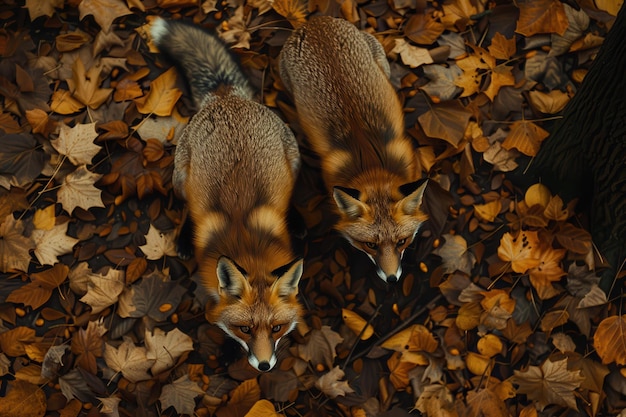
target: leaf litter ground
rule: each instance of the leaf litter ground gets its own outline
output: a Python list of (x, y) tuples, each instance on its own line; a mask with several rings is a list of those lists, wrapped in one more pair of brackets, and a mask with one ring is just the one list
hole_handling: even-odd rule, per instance
[[(519, 187), (516, 172), (526, 168), (583, 79), (618, 11), (611, 2), (561, 2), (557, 0), (487, 3), (459, 0), (442, 2), (416, 1), (255, 0), (243, 1), (8, 0), (0, 8), (0, 77), (2, 148), (0, 152), (0, 371), (0, 416), (155, 416), (159, 415), (276, 416), (508, 416), (595, 415), (624, 414), (626, 343), (620, 275), (607, 290), (599, 285), (602, 262), (585, 227), (586, 217), (541, 185)], [(175, 256), (174, 239), (184, 211), (170, 185), (175, 144), (192, 111), (180, 76), (157, 56), (147, 33), (154, 15), (187, 19), (217, 30), (237, 53), (266, 105), (274, 108), (299, 135), (305, 165), (294, 198), (296, 247), (307, 257), (300, 292), (306, 319), (279, 348), (280, 363), (275, 371), (259, 375), (251, 369), (236, 344), (203, 318), (207, 296), (194, 277), (195, 263)], [(397, 286), (383, 285), (367, 260), (334, 233), (317, 162), (299, 131), (295, 111), (277, 75), (277, 55), (289, 32), (306, 21), (311, 12), (339, 16), (376, 35), (391, 61), (393, 84), (404, 103), (407, 134), (415, 140), (420, 167), (433, 181), (424, 201), (431, 220), (405, 258), (405, 276)]]

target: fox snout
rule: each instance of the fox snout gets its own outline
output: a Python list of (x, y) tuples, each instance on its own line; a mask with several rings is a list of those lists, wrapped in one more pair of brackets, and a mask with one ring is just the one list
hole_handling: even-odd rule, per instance
[(401, 260), (404, 252), (404, 250), (400, 250), (394, 245), (390, 245), (387, 247), (383, 246), (379, 247), (377, 253), (373, 256), (369, 256), (376, 266), (378, 276), (384, 281), (392, 284), (398, 282), (402, 274)]

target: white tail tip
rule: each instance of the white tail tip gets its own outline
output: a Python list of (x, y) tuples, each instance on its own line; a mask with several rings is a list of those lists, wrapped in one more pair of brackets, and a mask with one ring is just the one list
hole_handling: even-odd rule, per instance
[(158, 44), (164, 36), (168, 33), (168, 29), (166, 20), (162, 18), (158, 17), (152, 22), (150, 30), (151, 36), (154, 42)]

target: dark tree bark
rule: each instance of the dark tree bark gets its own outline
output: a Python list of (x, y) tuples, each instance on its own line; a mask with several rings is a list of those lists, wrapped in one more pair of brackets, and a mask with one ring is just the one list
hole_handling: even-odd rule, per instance
[[(554, 192), (567, 198), (578, 197), (582, 207), (589, 209), (591, 217), (590, 227), (594, 242), (610, 263), (612, 277), (620, 267), (626, 254), (626, 5), (622, 7), (580, 89), (565, 109), (563, 118), (555, 125), (551, 135), (543, 145), (535, 161), (534, 173)], [(610, 285), (609, 274), (602, 285), (606, 290)]]

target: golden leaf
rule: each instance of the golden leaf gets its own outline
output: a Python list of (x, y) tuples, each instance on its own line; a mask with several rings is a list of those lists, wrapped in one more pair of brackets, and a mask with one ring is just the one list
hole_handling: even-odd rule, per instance
[(598, 354), (602, 360), (602, 364), (608, 364), (614, 362), (618, 365), (626, 365), (626, 315), (620, 316), (611, 316), (601, 321), (594, 336), (593, 344)]
[(502, 147), (508, 150), (515, 148), (516, 149), (528, 156), (535, 156), (539, 150), (541, 142), (549, 136), (549, 133), (534, 123), (529, 121), (522, 120), (513, 123), (510, 133), (503, 142)]
[(570, 25), (566, 15), (563, 3), (557, 0), (534, 0), (527, 2), (521, 2), (517, 4), (520, 10), (520, 15), (517, 23), (516, 32), (528, 37), (538, 33), (556, 33), (562, 36)]
[(540, 265), (539, 252), (539, 240), (537, 231), (521, 231), (516, 238), (511, 233), (507, 232), (502, 237), (497, 251), (498, 255), (501, 260), (511, 262), (511, 268), (516, 272), (521, 273), (525, 273), (528, 269), (536, 267)]
[(300, 27), (305, 23), (308, 10), (307, 3), (300, 0), (275, 0), (272, 4), (272, 8), (279, 14), (288, 20), (294, 29)]
[(150, 92), (145, 96), (135, 100), (139, 112), (143, 114), (154, 114), (158, 116), (170, 116), (177, 101), (182, 95), (182, 91), (175, 87), (176, 83), (176, 69), (170, 68), (151, 82), (150, 87)]
[(496, 33), (492, 39), (491, 44), (488, 49), (490, 53), (494, 58), (503, 60), (507, 60), (515, 54), (516, 50), (515, 36), (510, 39), (505, 38), (501, 33)]
[(365, 320), (356, 313), (350, 310), (343, 308), (342, 311), (342, 317), (345, 324), (353, 331), (356, 336), (361, 335), (360, 340), (367, 340), (373, 335), (374, 331), (373, 327)]

